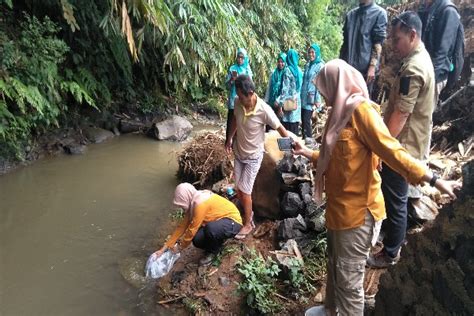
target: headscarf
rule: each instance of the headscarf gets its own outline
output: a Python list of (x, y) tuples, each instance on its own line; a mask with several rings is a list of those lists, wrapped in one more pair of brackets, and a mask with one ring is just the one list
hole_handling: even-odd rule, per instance
[(316, 170), (314, 195), (317, 202), (322, 202), (323, 180), (323, 176), (327, 168), (334, 148), (337, 140), (342, 129), (345, 128), (355, 109), (364, 101), (370, 101), (366, 83), (360, 72), (341, 59), (335, 59), (327, 63), (321, 70), (316, 79), (316, 85), (321, 93), (326, 99), (328, 106), (333, 106), (325, 126), (322, 140), (322, 144)]
[(310, 49), (313, 49), (315, 52), (315, 60), (310, 62), (310, 65), (315, 64), (313, 63), (318, 63), (322, 61), (322, 59), (319, 45), (315, 43), (313, 43), (312, 45), (311, 43)]
[(285, 66), (281, 69), (280, 70), (277, 66), (272, 74), (271, 78), (271, 82), (269, 99), (269, 103), (272, 107), (277, 98), (280, 94), (282, 87), (282, 81), (283, 75), (285, 71), (286, 65), (286, 59), (287, 55), (283, 52), (281, 52), (278, 56), (277, 60), (282, 59), (285, 64)]
[(287, 53), (286, 63), (288, 67), (292, 73), (295, 78), (296, 84), (296, 90), (299, 92), (301, 89), (302, 82), (302, 78), (303, 74), (302, 73), (298, 66), (299, 57), (297, 52), (293, 49), (289, 49)]
[[(249, 58), (246, 49), (242, 48), (238, 48), (237, 53), (236, 51), (235, 61), (234, 65), (231, 66), (231, 71), (233, 70), (237, 71), (237, 73), (241, 74), (248, 70), (247, 68), (249, 68)], [(244, 56), (244, 60), (242, 65), (239, 65), (237, 59), (237, 58), (239, 54), (241, 54)]]
[(195, 206), (210, 196), (211, 192), (207, 190), (200, 191), (195, 188), (192, 184), (188, 183), (181, 183), (176, 187), (174, 195), (173, 203), (175, 206), (183, 208), (189, 217), (190, 221), (192, 221), (194, 209)]

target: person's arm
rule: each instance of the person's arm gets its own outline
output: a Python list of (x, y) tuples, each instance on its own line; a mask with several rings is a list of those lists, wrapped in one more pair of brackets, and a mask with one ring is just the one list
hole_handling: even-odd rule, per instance
[(232, 150), (232, 146), (233, 138), (235, 134), (237, 129), (237, 125), (235, 113), (234, 114), (230, 122), (229, 133), (225, 142), (225, 146), (226, 152), (230, 154)]
[[(426, 166), (416, 159), (411, 156), (390, 133), (377, 112), (371, 105), (366, 106), (360, 105), (354, 112), (352, 118), (352, 124), (356, 130), (362, 142), (374, 153), (378, 156), (388, 165), (412, 184), (418, 184), (423, 181), (427, 182), (431, 181), (433, 174)], [(455, 199), (454, 189), (459, 187), (459, 183), (452, 181), (446, 181), (439, 179), (435, 184), (437, 189)]]
[(206, 206), (201, 203), (194, 207), (193, 217), (190, 223), (185, 232), (180, 245), (181, 249), (185, 248), (189, 245), (202, 224), (206, 213)]
[(380, 43), (375, 43), (377, 44), (373, 44), (371, 56), (367, 73), (367, 83), (368, 83), (372, 82), (375, 78), (375, 72), (381, 57), (382, 48), (382, 44)]
[(159, 256), (165, 251), (168, 249), (172, 249), (178, 240), (179, 240), (186, 230), (190, 223), (187, 213), (173, 233), (167, 242), (165, 242), (165, 243), (162, 248), (161, 248), (154, 253), (158, 256)]
[(437, 32), (434, 37), (437, 43), (434, 45), (432, 45), (434, 49), (430, 56), (432, 60), (435, 72), (435, 78), (439, 78), (441, 71), (446, 70), (442, 68), (449, 53), (449, 49), (453, 46), (457, 36), (457, 31), (459, 23), (460, 23), (458, 14), (456, 10), (452, 7), (447, 7), (444, 11), (441, 19), (438, 19), (438, 26), (433, 29)]
[(392, 113), (391, 113), (387, 123), (386, 124), (391, 135), (396, 138), (399, 134), (403, 128), (407, 120), (410, 115), (410, 113), (400, 111), (396, 105), (395, 107)]

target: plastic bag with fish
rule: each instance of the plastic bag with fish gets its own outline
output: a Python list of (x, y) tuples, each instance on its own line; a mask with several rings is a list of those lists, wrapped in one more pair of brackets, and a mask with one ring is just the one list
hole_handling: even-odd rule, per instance
[(171, 251), (167, 250), (160, 256), (158, 256), (154, 253), (150, 256), (146, 264), (145, 270), (145, 274), (147, 278), (151, 278), (156, 279), (161, 277), (167, 274), (172, 268), (177, 259), (180, 257), (180, 253), (175, 253)]

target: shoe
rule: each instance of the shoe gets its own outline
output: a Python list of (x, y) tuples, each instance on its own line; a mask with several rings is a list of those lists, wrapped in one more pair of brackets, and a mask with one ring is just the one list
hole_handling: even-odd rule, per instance
[(215, 259), (216, 255), (212, 253), (208, 253), (205, 257), (201, 258), (199, 262), (199, 265), (204, 266), (209, 266), (212, 262)]
[(367, 260), (367, 266), (374, 268), (386, 268), (393, 265), (397, 264), (400, 259), (400, 254), (396, 255), (398, 256), (394, 258), (390, 257), (382, 248), (382, 250), (375, 254), (370, 254), (368, 259)]
[(321, 306), (314, 306), (310, 308), (307, 310), (306, 311), (304, 315), (307, 316), (326, 316), (326, 310), (324, 305), (319, 305)]

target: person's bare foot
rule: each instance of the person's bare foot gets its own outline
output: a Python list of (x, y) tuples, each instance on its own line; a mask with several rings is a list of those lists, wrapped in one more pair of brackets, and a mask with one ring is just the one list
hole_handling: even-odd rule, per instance
[(245, 239), (248, 234), (252, 232), (253, 226), (250, 224), (243, 226), (239, 232), (234, 238), (240, 240)]

